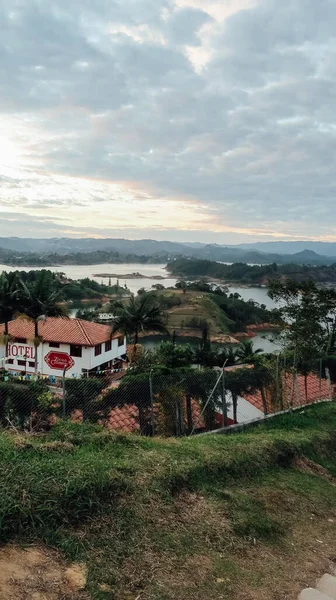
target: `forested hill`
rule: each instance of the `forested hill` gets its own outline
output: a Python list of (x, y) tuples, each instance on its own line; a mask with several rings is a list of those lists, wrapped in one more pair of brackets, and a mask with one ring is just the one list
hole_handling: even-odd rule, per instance
[[(109, 263), (164, 263), (173, 258), (188, 257), (201, 260), (266, 265), (274, 263), (283, 265), (287, 263), (311, 265), (332, 265), (336, 260), (331, 253), (327, 256), (321, 255), (303, 246), (300, 252), (289, 255), (284, 255), (273, 253), (266, 253), (253, 248), (244, 248), (212, 244), (167, 242), (150, 240), (104, 239), (72, 239), (68, 238), (56, 239), (42, 239), (0, 238), (0, 263), (16, 266), (24, 265), (30, 266), (82, 265)], [(334, 252), (332, 244), (329, 253)]]
[(118, 252), (112, 251), (79, 252), (67, 254), (58, 254), (56, 253), (42, 254), (35, 252), (26, 252), (20, 253), (0, 248), (0, 263), (11, 266), (17, 266), (46, 267), (72, 265), (93, 265), (109, 263), (114, 264), (129, 264), (133, 263), (142, 264), (156, 264), (165, 262), (167, 259), (167, 255), (154, 255), (150, 256), (133, 254), (122, 254)]
[(267, 284), (269, 279), (288, 277), (299, 281), (310, 278), (316, 282), (325, 283), (336, 283), (336, 264), (329, 266), (308, 266), (292, 264), (278, 265), (274, 263), (269, 265), (255, 266), (250, 266), (244, 263), (235, 263), (231, 265), (222, 264), (214, 261), (181, 258), (168, 262), (167, 268), (173, 276), (183, 278), (198, 278), (203, 277), (211, 279), (219, 279), (228, 282), (239, 282), (245, 284)]

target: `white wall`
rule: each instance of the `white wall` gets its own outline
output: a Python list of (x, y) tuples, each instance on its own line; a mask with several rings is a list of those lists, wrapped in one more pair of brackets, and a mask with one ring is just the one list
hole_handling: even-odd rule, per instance
[[(264, 417), (264, 413), (249, 402), (245, 398), (238, 396), (237, 405), (237, 417), (238, 423), (244, 423), (256, 419)], [(228, 410), (228, 417), (233, 419), (233, 413), (232, 398), (230, 392), (226, 396), (229, 405)]]
[[(121, 356), (126, 354), (126, 338), (124, 338), (124, 344), (118, 347), (118, 339), (113, 339), (110, 352), (105, 352), (105, 343), (102, 344), (102, 353), (96, 357), (94, 347), (82, 347), (82, 357), (71, 357), (76, 364), (66, 372), (66, 377), (79, 376), (82, 374), (82, 370), (88, 370), (96, 368)], [(11, 342), (8, 348), (8, 358), (14, 360), (13, 364), (6, 363), (7, 370), (14, 372), (20, 372), (35, 373), (35, 368), (29, 366), (29, 362), (35, 362), (35, 349), (32, 343), (23, 344)], [(62, 376), (63, 372), (62, 369), (55, 369), (50, 367), (44, 360), (48, 353), (53, 351), (58, 352), (62, 352), (70, 355), (70, 344), (60, 344), (59, 348), (50, 347), (48, 342), (42, 342), (36, 352), (38, 366), (37, 367), (38, 374), (47, 375)], [(5, 346), (0, 344), (0, 359), (5, 358)], [(18, 365), (17, 360), (25, 360), (25, 365)], [(26, 354), (27, 360), (23, 359)], [(1, 366), (5, 366), (2, 361)]]

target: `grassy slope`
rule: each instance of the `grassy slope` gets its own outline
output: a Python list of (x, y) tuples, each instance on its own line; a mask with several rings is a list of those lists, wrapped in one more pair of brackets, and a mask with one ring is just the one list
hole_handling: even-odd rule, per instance
[(231, 436), (209, 436), (176, 440), (142, 439), (134, 436), (114, 435), (91, 427), (62, 424), (46, 437), (29, 441), (5, 434), (0, 434), (0, 503), (1, 541), (16, 539), (24, 541), (40, 540), (59, 549), (70, 559), (84, 559), (89, 567), (88, 591), (95, 600), (114, 598), (118, 600), (204, 600), (210, 598), (237, 599), (294, 599), (300, 589), (330, 568), (335, 556), (336, 488), (332, 475), (336, 476), (336, 404), (314, 406), (302, 413), (278, 418), (248, 433)]
[[(178, 329), (182, 327), (186, 327), (189, 320), (193, 318), (201, 319), (207, 321), (209, 326), (211, 335), (218, 335), (229, 332), (232, 322), (228, 319), (223, 311), (218, 307), (209, 294), (202, 292), (189, 291), (185, 294), (180, 290), (168, 290), (170, 291), (159, 292), (163, 295), (173, 295), (181, 298), (182, 304), (169, 309), (168, 314), (168, 328), (170, 331)], [(201, 336), (201, 330), (199, 330), (199, 336)]]

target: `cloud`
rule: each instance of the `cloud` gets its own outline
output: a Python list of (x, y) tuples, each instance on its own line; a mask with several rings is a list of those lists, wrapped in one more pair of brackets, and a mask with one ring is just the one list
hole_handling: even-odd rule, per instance
[[(61, 225), (56, 217), (64, 218), (64, 230), (76, 235), (78, 229), (102, 236), (107, 230), (168, 232), (186, 240), (187, 230), (201, 232), (209, 241), (226, 242), (231, 234), (239, 241), (250, 234), (257, 237), (336, 237), (331, 218), (335, 198), (334, 169), (336, 79), (335, 74), (336, 40), (333, 24), (336, 17), (335, 0), (292, 0), (280, 3), (276, 0), (232, 0), (224, 4), (215, 0), (106, 0), (47, 3), (24, 0), (3, 0), (0, 9), (0, 95), (0, 197), (3, 207), (24, 212), (37, 220), (36, 230), (51, 234)], [(15, 227), (7, 212), (9, 232), (15, 235)]]

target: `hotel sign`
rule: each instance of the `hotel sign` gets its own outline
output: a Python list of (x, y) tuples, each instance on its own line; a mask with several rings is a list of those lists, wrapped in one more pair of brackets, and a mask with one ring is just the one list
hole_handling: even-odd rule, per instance
[(69, 370), (76, 364), (72, 357), (68, 354), (64, 352), (51, 351), (43, 358), (47, 364), (51, 369), (60, 370)]
[(17, 344), (10, 344), (12, 343), (8, 344), (8, 357), (13, 357), (24, 358), (28, 360), (35, 360), (36, 354), (36, 350), (34, 346), (28, 346)]

